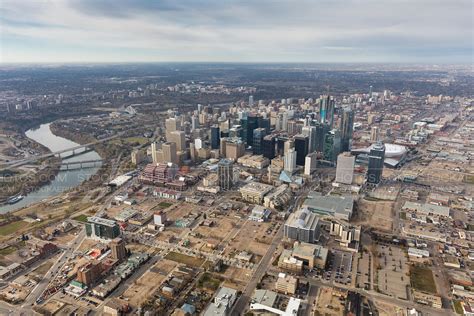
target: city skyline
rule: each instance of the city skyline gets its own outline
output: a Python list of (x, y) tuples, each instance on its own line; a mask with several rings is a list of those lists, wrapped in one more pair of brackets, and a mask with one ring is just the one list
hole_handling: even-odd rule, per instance
[(388, 1), (261, 1), (230, 1), (226, 2), (208, 1), (151, 2), (147, 1), (23, 1), (2, 1), (0, 62), (5, 63), (37, 62), (41, 63), (68, 62), (302, 62), (447, 63), (472, 63), (472, 2), (463, 0), (451, 1), (399, 1), (395, 3)]

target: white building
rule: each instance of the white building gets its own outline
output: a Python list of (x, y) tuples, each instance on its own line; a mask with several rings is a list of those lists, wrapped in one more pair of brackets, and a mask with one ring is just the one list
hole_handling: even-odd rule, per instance
[(308, 154), (305, 158), (304, 175), (309, 176), (316, 170), (317, 166), (317, 153), (315, 152)]
[(297, 154), (294, 148), (290, 148), (287, 152), (284, 157), (284, 170), (290, 173), (293, 173), (296, 169), (296, 160)]
[(345, 152), (338, 155), (337, 159), (336, 176), (335, 180), (336, 182), (349, 185), (352, 184), (354, 173), (355, 156), (351, 156), (350, 152)]

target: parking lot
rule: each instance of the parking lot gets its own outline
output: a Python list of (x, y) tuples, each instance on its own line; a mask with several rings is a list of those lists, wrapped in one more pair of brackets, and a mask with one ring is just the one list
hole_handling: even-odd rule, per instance
[(394, 246), (382, 245), (378, 245), (377, 250), (378, 254), (374, 259), (375, 265), (377, 268), (377, 285), (380, 292), (402, 299), (407, 299), (407, 287), (410, 281), (408, 276), (409, 270), (406, 255), (403, 249)]
[(333, 250), (332, 254), (328, 260), (327, 271), (323, 276), (325, 280), (343, 284), (350, 284), (352, 280), (352, 266), (353, 254), (349, 252), (337, 250)]

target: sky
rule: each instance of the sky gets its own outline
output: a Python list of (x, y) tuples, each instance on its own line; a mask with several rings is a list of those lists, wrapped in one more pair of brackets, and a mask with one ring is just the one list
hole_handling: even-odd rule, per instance
[(20, 0), (0, 0), (0, 63), (122, 62), (285, 62), (386, 63), (472, 63), (474, 39), (473, 4), (472, 0)]

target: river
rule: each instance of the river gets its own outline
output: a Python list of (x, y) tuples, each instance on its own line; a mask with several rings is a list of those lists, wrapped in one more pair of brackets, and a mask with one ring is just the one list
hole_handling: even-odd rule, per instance
[[(77, 186), (87, 179), (94, 175), (100, 169), (100, 164), (96, 164), (98, 166), (84, 169), (66, 170), (61, 170), (55, 178), (48, 184), (41, 187), (35, 191), (28, 194), (23, 200), (11, 205), (4, 205), (0, 206), (0, 214), (16, 210), (35, 203), (52, 196), (58, 195)], [(55, 135), (50, 131), (50, 123), (39, 125), (39, 128), (31, 129), (25, 133), (27, 137), (46, 147), (53, 152), (71, 148), (79, 145), (79, 144), (64, 138)], [(62, 160), (62, 163), (101, 159), (96, 151), (91, 151), (86, 153)], [(70, 151), (61, 155), (64, 156), (70, 155)]]

